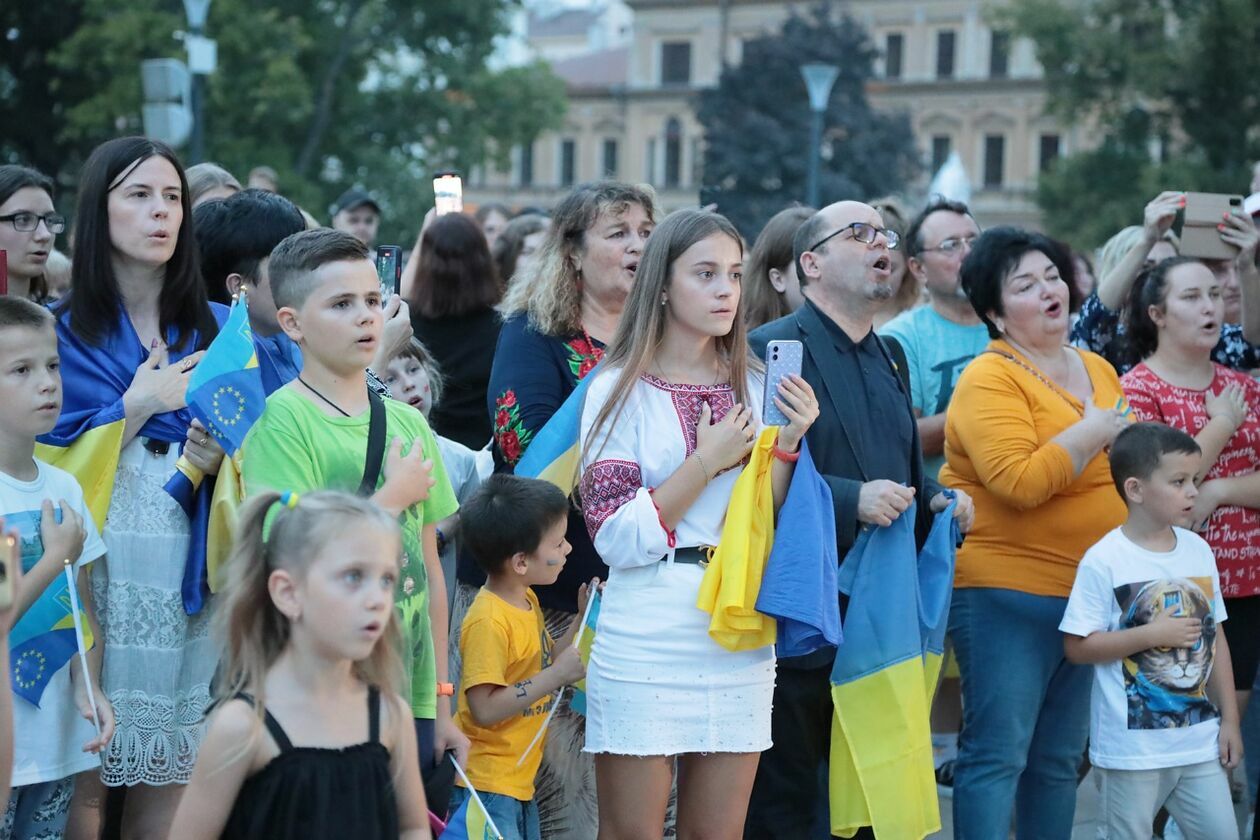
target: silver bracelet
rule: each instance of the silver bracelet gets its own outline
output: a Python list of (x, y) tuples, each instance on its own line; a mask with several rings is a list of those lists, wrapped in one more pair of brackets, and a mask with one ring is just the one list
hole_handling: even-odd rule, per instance
[(698, 450), (692, 452), (692, 454), (700, 467), (704, 475), (706, 484), (712, 480), (708, 470), (704, 463), (702, 458), (699, 454)]

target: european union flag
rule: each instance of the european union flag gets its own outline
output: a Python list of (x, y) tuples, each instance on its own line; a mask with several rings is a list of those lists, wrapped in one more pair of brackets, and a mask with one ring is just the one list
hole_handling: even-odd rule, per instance
[[(77, 652), (72, 606), (66, 576), (59, 574), (17, 622), (9, 633), (10, 655), (10, 680), (15, 694), (38, 706), (48, 682)], [(35, 510), (8, 514), (5, 524), (19, 531), (21, 543), (21, 560), (24, 570), (29, 572), (44, 552), (40, 527), (41, 511)], [(84, 620), (85, 646), (89, 649), (93, 644), (88, 623)], [(56, 521), (61, 522), (61, 508), (55, 508)]]
[(253, 424), (261, 415), (265, 407), (266, 398), (245, 302), (243, 298), (233, 306), (228, 319), (190, 376), (187, 398), (190, 409), (230, 456), (235, 455)]
[(236, 464), (233, 460), (252, 426), (264, 411), (266, 399), (244, 296), (233, 306), (225, 323), (190, 376), (187, 397), (189, 409), (227, 453), (220, 475), (224, 480), (216, 484), (215, 477), (207, 477), (184, 456), (177, 461), (175, 473), (165, 486), (166, 492), (174, 498), (188, 516), (191, 524), (191, 536), (182, 585), (182, 599), (187, 615), (197, 614), (210, 591), (208, 568), (226, 549), (225, 545), (211, 545), (212, 538), (230, 533), (230, 527), (215, 522), (216, 510), (223, 516), (230, 516), (234, 506), (218, 504), (226, 497), (239, 496), (238, 482), (234, 481)]

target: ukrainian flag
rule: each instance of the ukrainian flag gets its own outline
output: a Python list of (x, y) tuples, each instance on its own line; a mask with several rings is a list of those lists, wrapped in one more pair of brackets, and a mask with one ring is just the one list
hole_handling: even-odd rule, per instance
[[(592, 600), (583, 628), (579, 632), (579, 637), (577, 645), (584, 667), (589, 668), (591, 652), (593, 647), (603, 593), (597, 590), (589, 595)], [(570, 707), (579, 714), (586, 716), (587, 710), (586, 677), (573, 684), (573, 695), (570, 702)]]
[[(38, 707), (46, 686), (55, 673), (77, 654), (73, 609), (65, 574), (58, 574), (40, 596), (23, 615), (9, 633), (10, 657), (10, 680), (15, 693)], [(42, 514), (37, 510), (9, 516), (5, 522), (22, 533), (22, 561), (24, 570), (29, 571), (43, 553), (40, 525)], [(91, 649), (93, 640), (89, 623), (82, 617), (85, 649)], [(61, 522), (62, 512), (59, 507), (55, 509), (55, 520)]]
[(441, 840), (501, 840), (501, 836), (491, 828), (486, 813), (476, 798), (470, 797), (452, 814), (440, 836)]
[(227, 453), (218, 477), (206, 476), (182, 455), (176, 465), (177, 472), (164, 487), (182, 507), (192, 523), (190, 547), (182, 585), (183, 603), (188, 614), (199, 612), (208, 593), (217, 587), (218, 570), (230, 550), (232, 524), (243, 493), (238, 452), (250, 428), (264, 411), (266, 398), (244, 297), (233, 305), (227, 320), (190, 377), (187, 393), (188, 408)]
[(930, 738), (929, 708), (941, 662), (937, 634), (942, 640), (949, 599), (941, 597), (942, 583), (952, 580), (953, 552), (957, 533), (953, 518), (955, 501), (934, 521), (928, 549), (920, 556), (915, 552), (915, 503), (887, 527), (865, 527), (840, 569), (840, 590), (850, 597), (844, 620), (844, 643), (838, 648), (831, 678), (835, 718), (832, 729), (830, 779), (831, 833), (850, 838), (863, 826), (872, 826), (877, 837), (920, 839), (941, 829)]
[(602, 367), (598, 365), (580, 380), (575, 389), (557, 411), (537, 433), (514, 469), (516, 475), (549, 481), (557, 486), (567, 495), (571, 495), (578, 482), (580, 462), (580, 426), (582, 410), (587, 390)]

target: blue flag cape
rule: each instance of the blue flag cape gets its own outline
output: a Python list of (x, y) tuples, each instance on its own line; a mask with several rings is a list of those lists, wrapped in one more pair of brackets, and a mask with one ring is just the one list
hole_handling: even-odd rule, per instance
[[(116, 315), (116, 324), (99, 345), (92, 345), (71, 331), (69, 310), (65, 307), (56, 320), (63, 387), (63, 408), (53, 431), (38, 438), (37, 457), (72, 473), (83, 488), (87, 505), (99, 530), (103, 530), (108, 511), (121, 447), (124, 422), (123, 397), (137, 370), (150, 356), (121, 307)], [(140, 428), (138, 436), (181, 446), (194, 415), (189, 408), (154, 415)], [(179, 332), (172, 326), (164, 336), (170, 348), (168, 362), (173, 365), (194, 352), (200, 338), (195, 330), (180, 350), (176, 350)], [(208, 516), (214, 481), (202, 481), (191, 493), (206, 498), (193, 509)], [(194, 518), (187, 566), (206, 530), (206, 521)], [(227, 308), (215, 303), (210, 304), (217, 322), (222, 325), (227, 317)], [(201, 608), (200, 596), (191, 600), (185, 589), (185, 609), (191, 613)]]
[(574, 390), (555, 413), (537, 433), (513, 471), (516, 475), (549, 481), (559, 487), (566, 495), (570, 495), (577, 484), (580, 462), (580, 430), (581, 414), (587, 390), (602, 367), (598, 364), (577, 383)]

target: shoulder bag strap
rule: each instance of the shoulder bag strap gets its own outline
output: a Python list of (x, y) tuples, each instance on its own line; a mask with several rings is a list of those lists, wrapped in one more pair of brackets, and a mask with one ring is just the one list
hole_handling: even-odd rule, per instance
[(377, 393), (369, 388), (368, 392), (370, 411), (369, 433), (363, 478), (357, 494), (364, 497), (369, 497), (375, 492), (382, 468), (386, 442), (386, 412), (383, 400)]

